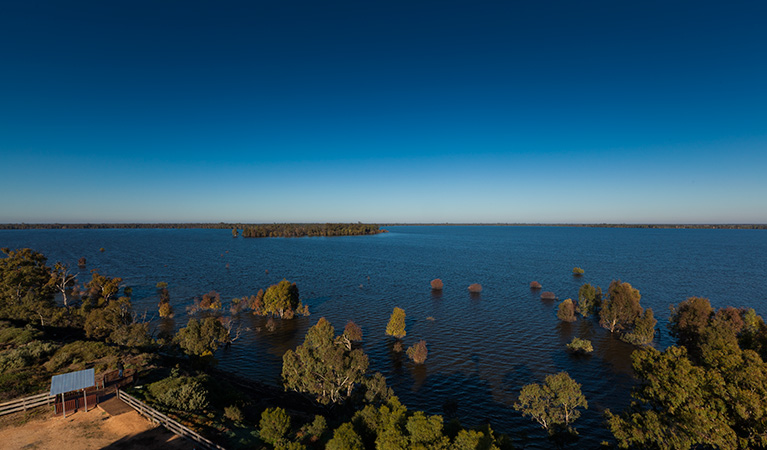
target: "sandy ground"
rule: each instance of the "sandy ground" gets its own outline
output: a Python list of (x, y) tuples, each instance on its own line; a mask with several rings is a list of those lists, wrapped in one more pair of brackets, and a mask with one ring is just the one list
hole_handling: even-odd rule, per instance
[(79, 411), (65, 418), (46, 412), (39, 414), (33, 419), (21, 425), (10, 425), (0, 429), (0, 445), (3, 449), (56, 450), (75, 449), (82, 450), (111, 449), (173, 449), (177, 450), (194, 448), (192, 443), (175, 435), (161, 427), (152, 424), (133, 410), (115, 416), (111, 416), (98, 407), (88, 412)]

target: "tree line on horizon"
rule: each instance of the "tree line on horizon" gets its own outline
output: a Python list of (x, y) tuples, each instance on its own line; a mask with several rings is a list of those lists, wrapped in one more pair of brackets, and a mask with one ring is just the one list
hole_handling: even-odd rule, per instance
[(286, 237), (318, 237), (371, 235), (383, 232), (377, 224), (349, 223), (328, 223), (318, 224), (270, 224), (246, 226), (242, 232), (242, 237), (247, 238)]
[[(35, 224), (19, 223), (10, 223), (0, 224), (0, 230), (56, 229), (242, 229), (250, 227), (275, 226), (294, 226), (301, 227), (318, 224), (286, 223), (276, 224), (234, 223), (217, 223), (65, 223), (39, 223)], [(767, 229), (767, 224), (619, 224), (599, 223), (587, 224), (565, 223), (414, 223), (386, 223), (374, 226), (511, 226), (566, 227), (615, 228), (669, 229)], [(326, 225), (355, 225), (353, 224), (331, 223)], [(324, 236), (321, 234), (313, 234), (310, 236)], [(347, 234), (337, 234), (333, 236), (341, 236)], [(374, 233), (359, 233), (363, 234), (376, 234)], [(258, 237), (269, 237), (267, 236), (254, 236)]]

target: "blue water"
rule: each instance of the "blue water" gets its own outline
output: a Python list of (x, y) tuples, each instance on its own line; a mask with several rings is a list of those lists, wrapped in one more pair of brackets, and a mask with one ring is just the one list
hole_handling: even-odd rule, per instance
[[(246, 330), (231, 348), (217, 352), (220, 368), (279, 385), (282, 353), (302, 343), (305, 331), (320, 317), (327, 317), (339, 332), (350, 319), (363, 327), (365, 352), (369, 355), (372, 369), (383, 373), (405, 405), (441, 415), (445, 399), (458, 401), (458, 417), (466, 424), (474, 425), (489, 421), (495, 430), (528, 437), (533, 447), (549, 447), (542, 430), (511, 408), (521, 387), (564, 369), (581, 384), (590, 406), (575, 424), (581, 434), (580, 447), (592, 448), (611, 436), (601, 423), (604, 408), (621, 409), (630, 402), (632, 347), (614, 338), (589, 319), (566, 324), (556, 320), (556, 301), (543, 301), (528, 286), (534, 279), (561, 298), (576, 297), (578, 288), (586, 282), (607, 288), (613, 278), (629, 282), (642, 293), (641, 305), (653, 308), (662, 332), (654, 345), (660, 348), (673, 344), (665, 329), (670, 306), (690, 296), (708, 297), (714, 306), (750, 307), (767, 317), (767, 230), (636, 229), (622, 228), (408, 226), (388, 227), (389, 233), (356, 237), (280, 239), (233, 239), (229, 230), (0, 230), (0, 247), (30, 247), (47, 255), (50, 264), (60, 260), (75, 268), (78, 257), (87, 257), (88, 266), (80, 272), (80, 282), (88, 281), (91, 268), (105, 275), (123, 277), (125, 285), (133, 287), (134, 309), (156, 315), (156, 282), (167, 281), (177, 317), (163, 326), (185, 326), (185, 307), (207, 291), (217, 290), (225, 301), (252, 294), (285, 278), (298, 284), (303, 302), (308, 304), (313, 315), (279, 323), (276, 331), (267, 331), (264, 318), (247, 315), (238, 320)], [(407, 313), (405, 346), (426, 339), (430, 355), (423, 366), (414, 366), (403, 354), (392, 351), (392, 340), (383, 333), (394, 306), (403, 307)], [(563, 347), (574, 335), (591, 339), (596, 351), (589, 357), (573, 357)], [(441, 295), (432, 295), (428, 282), (439, 277), (446, 284)], [(470, 296), (467, 286), (478, 282), (484, 287), (480, 296)], [(575, 265), (585, 269), (584, 277), (572, 277)], [(163, 324), (154, 316), (153, 330)]]

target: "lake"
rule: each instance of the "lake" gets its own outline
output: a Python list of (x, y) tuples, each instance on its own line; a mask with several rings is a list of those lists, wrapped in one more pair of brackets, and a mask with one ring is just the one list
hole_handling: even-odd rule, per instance
[[(528, 437), (532, 447), (549, 447), (541, 428), (511, 408), (522, 386), (563, 370), (581, 384), (590, 407), (575, 424), (581, 434), (580, 447), (593, 448), (610, 435), (601, 422), (604, 408), (621, 409), (628, 405), (633, 384), (630, 361), (632, 347), (612, 337), (592, 319), (562, 324), (556, 317), (557, 301), (540, 301), (540, 292), (528, 288), (533, 279), (562, 299), (575, 297), (583, 282), (601, 286), (605, 292), (613, 278), (628, 282), (642, 293), (641, 306), (653, 308), (661, 331), (654, 345), (661, 349), (673, 343), (666, 329), (670, 306), (692, 296), (708, 297), (714, 307), (750, 307), (767, 317), (767, 230), (662, 229), (501, 226), (395, 226), (384, 234), (357, 237), (233, 239), (230, 230), (165, 230), (143, 229), (86, 230), (0, 230), (0, 247), (30, 247), (47, 255), (50, 266), (58, 260), (76, 268), (78, 258), (87, 257), (87, 268), (79, 271), (79, 282), (86, 282), (94, 268), (104, 275), (122, 277), (125, 285), (133, 287), (133, 304), (138, 313), (148, 310), (154, 327), (186, 325), (185, 307), (212, 289), (220, 293), (225, 304), (234, 297), (248, 296), (285, 278), (298, 284), (303, 302), (308, 304), (313, 315), (279, 323), (274, 331), (267, 331), (264, 318), (245, 314), (238, 322), (247, 329), (233, 346), (216, 354), (220, 368), (254, 379), (279, 385), (282, 353), (302, 343), (305, 331), (321, 317), (327, 318), (339, 333), (349, 319), (360, 325), (364, 333), (363, 348), (370, 358), (371, 370), (382, 372), (397, 395), (410, 408), (442, 415), (445, 400), (457, 401), (460, 421), (471, 426), (489, 421), (495, 430)], [(406, 347), (425, 339), (429, 351), (426, 363), (418, 367), (392, 348), (393, 340), (383, 333), (394, 306), (406, 309)], [(158, 298), (155, 286), (160, 280), (168, 283), (176, 320), (162, 323), (156, 316)], [(591, 356), (577, 357), (567, 353), (564, 346), (575, 336), (592, 340), (595, 350)], [(439, 294), (431, 293), (429, 281), (441, 277), (445, 289)], [(481, 295), (470, 295), (466, 287), (477, 282), (484, 286)], [(582, 278), (571, 275), (575, 265), (586, 270)]]

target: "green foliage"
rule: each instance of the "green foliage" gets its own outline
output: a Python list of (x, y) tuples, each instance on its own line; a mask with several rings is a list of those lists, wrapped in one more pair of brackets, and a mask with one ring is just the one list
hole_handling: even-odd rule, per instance
[(116, 300), (111, 300), (104, 307), (91, 310), (86, 317), (84, 328), (87, 336), (113, 343), (130, 346), (141, 346), (148, 345), (150, 341), (146, 324), (133, 323), (134, 317), (131, 302), (127, 297), (122, 297)]
[(422, 411), (417, 411), (407, 419), (405, 428), (409, 437), (409, 448), (418, 449), (446, 449), (449, 445), (449, 439), (443, 435), (443, 420), (441, 416), (435, 415), (427, 417)]
[(366, 448), (387, 449), (419, 449), (440, 450), (444, 449), (459, 450), (497, 450), (501, 448), (512, 448), (504, 436), (496, 437), (488, 425), (483, 431), (455, 430), (455, 438), (452, 443), (443, 428), (443, 420), (441, 416), (428, 416), (421, 412), (408, 413), (407, 408), (400, 403), (397, 397), (391, 397), (387, 403), (376, 407), (369, 405), (356, 412), (352, 420), (355, 431), (359, 434)]
[(557, 314), (558, 319), (567, 322), (572, 322), (576, 320), (575, 311), (575, 306), (572, 300), (569, 298), (564, 300), (559, 304)]
[(363, 450), (364, 446), (361, 437), (355, 432), (351, 423), (344, 423), (335, 430), (332, 438), (326, 445), (326, 450)]
[(631, 326), (634, 322), (642, 313), (642, 309), (639, 303), (641, 296), (638, 290), (633, 288), (629, 283), (614, 280), (610, 285), (608, 291), (608, 298), (603, 304), (600, 311), (600, 324), (612, 332), (619, 331)]
[(262, 440), (275, 446), (286, 441), (286, 436), (290, 430), (290, 418), (283, 408), (268, 408), (263, 411), (259, 425), (259, 434)]
[(297, 347), (295, 351), (289, 350), (284, 354), (282, 375), (285, 388), (312, 395), (321, 404), (337, 403), (350, 396), (355, 386), (363, 380), (368, 367), (368, 357), (359, 349), (349, 350), (335, 338), (334, 329), (326, 319), (320, 318), (317, 324), (310, 328), (307, 333), (303, 344)]
[(53, 286), (49, 283), (52, 277), (51, 271), (46, 265), (46, 259), (44, 255), (27, 248), (16, 250), (3, 248), (2, 252), (6, 255), (0, 261), (0, 317), (28, 320), (38, 319), (43, 322), (50, 314), (50, 310), (53, 306)]
[(234, 422), (243, 422), (244, 418), (242, 411), (235, 405), (231, 405), (224, 408), (224, 416), (228, 419)]
[(579, 288), (578, 297), (577, 312), (584, 317), (587, 317), (595, 313), (600, 308), (602, 301), (602, 292), (600, 287), (594, 287), (587, 283)]
[(23, 328), (0, 324), (0, 344), (6, 344), (23, 345), (42, 338), (43, 333), (38, 330), (31, 325), (27, 325)]
[(577, 408), (588, 408), (588, 404), (580, 389), (581, 385), (577, 383), (565, 372), (561, 372), (555, 375), (546, 376), (544, 384), (531, 384), (523, 387), (518, 400), (514, 407), (524, 415), (529, 416), (550, 433), (561, 431), (580, 416), (580, 412)]
[(172, 307), (169, 302), (163, 302), (161, 301), (158, 305), (158, 312), (160, 317), (163, 318), (172, 318), (174, 315)]
[(168, 283), (163, 281), (156, 283), (156, 287), (158, 290), (167, 289), (168, 285)]
[(264, 314), (278, 314), (282, 319), (287, 315), (291, 316), (299, 304), (299, 292), (296, 284), (284, 279), (277, 284), (270, 286), (266, 291), (263, 297), (263, 306), (262, 310)]
[(209, 393), (207, 389), (200, 379), (183, 376), (177, 377), (169, 377), (154, 383), (148, 384), (147, 389), (153, 399), (169, 408), (185, 411), (198, 411), (207, 408), (209, 404)]
[(426, 361), (428, 354), (425, 340), (421, 340), (412, 346), (408, 348), (406, 352), (407, 356), (417, 364), (422, 364)]
[(583, 269), (579, 267), (574, 267), (572, 272), (574, 276), (580, 276), (584, 274), (585, 273), (584, 269)]
[(672, 335), (676, 338), (679, 345), (684, 345), (689, 350), (695, 347), (695, 343), (699, 341), (702, 334), (714, 313), (712, 308), (708, 299), (697, 297), (691, 297), (680, 303), (673, 311), (670, 319), (670, 330)]
[(484, 436), (482, 432), (471, 430), (466, 430), (464, 429), (459, 431), (453, 442), (451, 449), (454, 450), (477, 450)]
[(0, 353), (0, 373), (4, 373), (9, 371), (37, 365), (47, 360), (60, 346), (54, 343), (39, 341), (34, 341), (23, 345)]
[(581, 339), (577, 337), (574, 337), (571, 342), (567, 346), (568, 350), (574, 353), (580, 353), (585, 354), (593, 352), (593, 347), (591, 341), (585, 339)]
[(404, 309), (398, 307), (394, 307), (392, 314), (386, 328), (386, 335), (392, 336), (396, 338), (400, 339), (406, 336), (405, 325), (405, 313)]
[(324, 416), (319, 415), (315, 415), (314, 419), (312, 423), (305, 427), (305, 432), (310, 435), (318, 438), (322, 436), (327, 430), (327, 422)]
[(83, 298), (82, 308), (85, 314), (95, 308), (100, 308), (107, 304), (117, 296), (122, 279), (117, 277), (113, 278), (101, 275), (95, 269), (91, 271), (92, 277), (90, 281), (85, 286), (86, 290)]
[(212, 317), (207, 317), (200, 320), (191, 317), (186, 327), (179, 330), (174, 338), (174, 340), (187, 354), (198, 357), (211, 355), (223, 344), (229, 341), (229, 333), (218, 318)]
[(641, 316), (637, 317), (632, 328), (632, 331), (621, 336), (621, 339), (634, 345), (648, 345), (653, 341), (655, 334), (655, 326), (658, 322), (654, 317), (653, 312), (651, 308), (647, 308)]
[(120, 353), (119, 349), (108, 345), (103, 342), (91, 341), (76, 341), (65, 345), (58, 349), (50, 360), (43, 365), (50, 372), (61, 372), (70, 367), (74, 370), (78, 370), (84, 368), (86, 364), (91, 364), (95, 361), (108, 357), (115, 360)]
[(372, 224), (335, 223), (335, 224), (328, 223), (326, 224), (275, 224), (255, 225), (246, 227), (241, 233), (243, 237), (248, 238), (273, 237), (291, 237), (322, 236), (326, 237), (335, 236), (347, 236), (376, 234), (381, 232), (378, 225)]
[(687, 357), (687, 353), (683, 347), (671, 347), (662, 353), (652, 348), (635, 351), (633, 355), (634, 369), (642, 384), (634, 393), (636, 400), (624, 415), (615, 415), (608, 411), (606, 415), (609, 426), (621, 448), (637, 447), (642, 448), (687, 449), (698, 446), (712, 445), (717, 448), (730, 449), (738, 448), (736, 435), (730, 427), (725, 413), (726, 405), (714, 393), (720, 389), (723, 381), (714, 373), (708, 373), (704, 368), (693, 365)]

